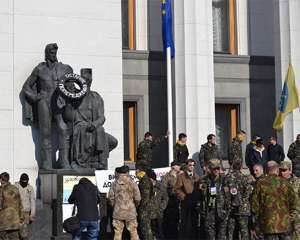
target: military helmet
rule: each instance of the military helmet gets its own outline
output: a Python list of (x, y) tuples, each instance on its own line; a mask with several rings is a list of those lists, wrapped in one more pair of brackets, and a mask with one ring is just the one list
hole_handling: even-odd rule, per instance
[(279, 169), (283, 170), (287, 170), (291, 169), (292, 165), (293, 164), (289, 161), (285, 161), (287, 160), (283, 161), (280, 163)]
[(211, 169), (221, 168), (221, 161), (218, 159), (211, 159), (209, 162), (208, 167)]

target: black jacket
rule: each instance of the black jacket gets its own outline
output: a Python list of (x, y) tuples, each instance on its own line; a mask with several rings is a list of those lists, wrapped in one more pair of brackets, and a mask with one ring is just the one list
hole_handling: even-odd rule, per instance
[(97, 221), (99, 218), (98, 204), (100, 203), (100, 194), (97, 188), (92, 182), (85, 178), (82, 178), (79, 183), (78, 185), (75, 185), (69, 198), (68, 201), (71, 204), (75, 204), (78, 210), (78, 214), (77, 215), (81, 222), (82, 221)]
[(264, 149), (261, 154), (256, 148), (256, 146), (251, 150), (251, 154), (249, 156), (249, 160), (248, 167), (253, 167), (254, 165), (259, 163), (260, 164), (264, 166), (267, 160), (267, 151), (268, 150)]
[(176, 143), (174, 147), (174, 161), (181, 163), (185, 163), (189, 156), (189, 152), (186, 144), (184, 144)]
[(279, 163), (284, 160), (285, 156), (284, 151), (281, 145), (278, 144), (274, 145), (270, 144), (268, 147), (267, 152), (268, 156), (268, 160), (273, 160), (277, 162), (278, 163)]

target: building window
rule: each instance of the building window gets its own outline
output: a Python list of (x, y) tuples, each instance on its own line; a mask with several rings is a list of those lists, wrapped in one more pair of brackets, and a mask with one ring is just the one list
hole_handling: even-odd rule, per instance
[(135, 155), (137, 143), (137, 102), (131, 101), (127, 101), (123, 103), (123, 111), (124, 131), (124, 157), (125, 161), (135, 161)]
[(135, 6), (134, 1), (136, 0), (123, 0), (121, 1), (122, 15), (122, 45), (123, 49), (128, 49), (133, 50), (135, 45), (135, 40), (134, 42), (135, 36), (134, 32), (135, 12)]
[(214, 52), (219, 53), (225, 53), (236, 54), (236, 25), (235, 0), (212, 0), (213, 14), (213, 38)]
[(215, 105), (216, 117), (216, 132), (218, 144), (220, 148), (222, 154), (222, 158), (224, 159), (228, 159), (228, 153), (229, 149), (228, 148), (231, 141), (237, 134), (237, 132), (240, 126), (239, 113), (240, 115), (240, 106), (237, 104), (217, 104)]

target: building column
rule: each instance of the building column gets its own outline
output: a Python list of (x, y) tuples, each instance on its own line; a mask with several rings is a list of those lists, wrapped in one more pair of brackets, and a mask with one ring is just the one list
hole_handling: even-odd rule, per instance
[[(300, 2), (297, 0), (276, 0), (275, 7), (275, 22), (274, 26), (275, 30), (274, 32), (275, 46), (275, 58), (276, 80), (276, 96), (277, 106), (279, 105), (279, 101), (281, 94), (282, 87), (284, 83), (289, 63), (289, 59), (290, 57), (294, 68), (297, 86), (299, 91), (300, 85), (300, 55), (299, 57), (300, 48), (299, 44), (300, 38), (300, 29), (299, 25), (300, 19), (299, 13), (300, 9)], [(300, 133), (300, 115), (299, 110), (295, 109), (285, 120), (283, 131), (279, 133), (279, 137), (284, 146), (285, 151), (287, 151), (289, 146), (295, 139), (297, 134)]]
[(195, 0), (183, 1), (185, 0), (176, 0), (174, 3), (174, 25), (176, 53), (175, 60), (175, 82), (176, 112), (175, 116), (176, 122), (176, 134), (182, 132), (186, 132), (188, 139), (188, 145), (190, 153), (190, 157), (194, 156), (199, 150), (200, 144), (206, 141), (206, 136), (210, 133), (215, 133), (215, 105), (214, 84), (213, 61), (213, 38), (212, 15), (212, 0), (207, 0), (203, 1)]

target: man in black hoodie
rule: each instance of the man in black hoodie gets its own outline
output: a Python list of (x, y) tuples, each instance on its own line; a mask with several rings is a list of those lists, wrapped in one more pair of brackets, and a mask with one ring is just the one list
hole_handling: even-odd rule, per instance
[(282, 146), (277, 143), (277, 138), (273, 136), (269, 137), (269, 144), (267, 149), (268, 161), (272, 160), (278, 162), (276, 163), (280, 164), (280, 162), (284, 160), (285, 156), (284, 151), (282, 147)]
[(84, 177), (80, 179), (79, 184), (75, 185), (69, 198), (68, 201), (71, 204), (75, 204), (78, 211), (77, 215), (80, 221), (80, 230), (73, 234), (73, 240), (80, 240), (83, 229), (87, 229), (87, 235), (89, 240), (97, 240), (99, 232), (99, 216), (98, 205), (100, 202), (100, 194), (96, 186), (88, 179)]

